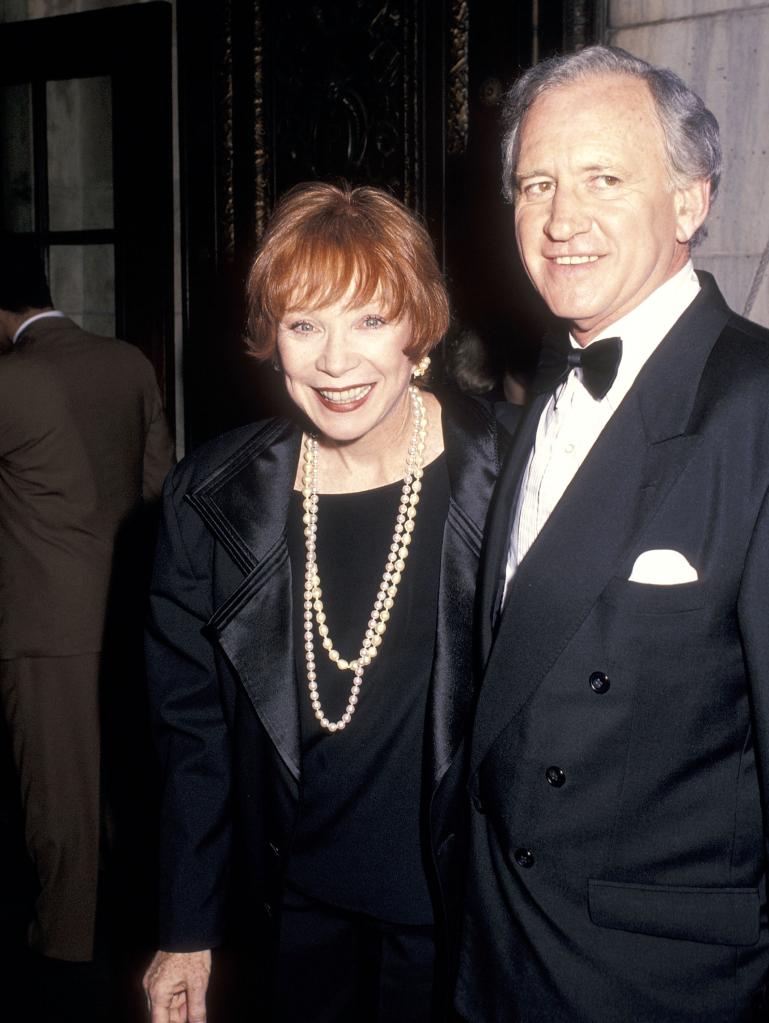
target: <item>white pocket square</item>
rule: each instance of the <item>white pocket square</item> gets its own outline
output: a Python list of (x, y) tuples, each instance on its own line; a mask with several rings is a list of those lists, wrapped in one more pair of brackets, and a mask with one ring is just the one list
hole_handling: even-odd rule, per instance
[(680, 552), (670, 549), (646, 550), (636, 558), (629, 581), (645, 584), (664, 585), (678, 585), (698, 581), (698, 572)]

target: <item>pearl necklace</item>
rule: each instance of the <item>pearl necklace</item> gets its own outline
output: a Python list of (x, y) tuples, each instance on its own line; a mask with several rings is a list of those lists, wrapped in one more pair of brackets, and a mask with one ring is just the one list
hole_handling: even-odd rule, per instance
[[(382, 578), (357, 658), (348, 662), (335, 648), (327, 626), (316, 554), (318, 507), (318, 443), (315, 436), (306, 436), (304, 446), (302, 485), (306, 558), (304, 597), (304, 645), (309, 698), (316, 718), (322, 727), (332, 733), (345, 728), (350, 722), (357, 705), (365, 669), (377, 655), (385, 633), (407, 558), (414, 528), (422, 476), (428, 419), (423, 400), (417, 388), (411, 385), (409, 389), (414, 425), (406, 462), (404, 478), (393, 537)], [(329, 721), (323, 710), (317, 683), (313, 621), (330, 660), (341, 670), (353, 672), (353, 680), (344, 714), (335, 722)]]

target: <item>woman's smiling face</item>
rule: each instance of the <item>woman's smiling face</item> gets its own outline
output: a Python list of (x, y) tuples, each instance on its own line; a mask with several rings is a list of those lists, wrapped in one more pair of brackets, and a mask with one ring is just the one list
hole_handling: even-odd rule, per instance
[(395, 321), (388, 319), (387, 303), (378, 296), (361, 305), (355, 303), (355, 288), (351, 285), (342, 299), (322, 307), (287, 309), (278, 325), (277, 346), (288, 394), (326, 439), (339, 443), (351, 443), (373, 434), (385, 439), (398, 433), (409, 414), (408, 388), (414, 363), (403, 353), (412, 335), (407, 317)]

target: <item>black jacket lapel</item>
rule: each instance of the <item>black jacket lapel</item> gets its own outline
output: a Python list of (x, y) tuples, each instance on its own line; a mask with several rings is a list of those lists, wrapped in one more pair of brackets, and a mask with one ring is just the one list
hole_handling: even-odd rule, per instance
[(285, 532), (290, 497), (298, 463), (301, 432), (287, 420), (270, 421), (242, 448), (187, 498), (245, 576), (233, 594), (216, 611), (207, 626), (231, 662), (275, 747), (294, 777), (300, 777), (300, 742), (297, 686), (285, 683), (295, 675), (292, 621), (291, 576)]
[[(288, 424), (274, 421), (263, 428), (188, 498), (244, 575), (241, 584), (213, 615), (207, 626), (234, 667), (270, 737), (292, 774), (299, 778), (300, 750), (297, 687), (284, 685), (295, 673), (292, 634), (291, 578), (284, 526), (299, 453), (300, 433)], [(428, 775), (437, 784), (450, 763), (463, 736), (472, 697), (470, 632), (477, 566), (488, 502), (499, 468), (496, 425), (489, 409), (479, 402), (442, 395), (443, 424), (450, 489), (450, 501), (442, 552), (437, 636), (427, 716)]]
[(465, 733), (473, 695), (472, 674), (471, 628), (478, 561), (489, 500), (499, 468), (498, 439), (493, 415), (487, 407), (478, 402), (442, 396), (442, 421), (450, 491), (450, 505), (444, 529), (439, 589), (437, 631), (427, 719), (428, 739), (426, 746), (429, 776), (436, 788), (452, 761)]

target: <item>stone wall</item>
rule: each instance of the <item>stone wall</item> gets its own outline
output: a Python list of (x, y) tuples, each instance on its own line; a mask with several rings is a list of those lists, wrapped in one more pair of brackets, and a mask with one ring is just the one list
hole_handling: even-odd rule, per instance
[(0, 23), (75, 13), (97, 9), (119, 6), (134, 2), (143, 2), (143, 0), (0, 0)]
[(769, 112), (769, 63), (765, 57), (769, 44), (769, 3), (745, 0), (609, 0), (609, 42), (654, 63), (673, 68), (699, 93), (720, 122), (724, 155), (724, 166), (720, 193), (708, 221), (708, 236), (694, 252), (695, 266), (712, 272), (733, 309), (769, 326)]

